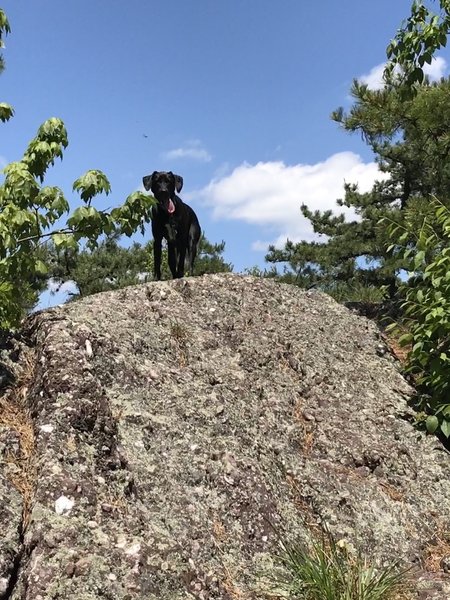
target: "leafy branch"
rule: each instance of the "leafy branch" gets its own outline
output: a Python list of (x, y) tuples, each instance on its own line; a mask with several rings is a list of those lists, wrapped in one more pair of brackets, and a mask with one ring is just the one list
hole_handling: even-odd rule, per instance
[[(98, 194), (110, 194), (111, 187), (106, 175), (98, 170), (90, 170), (74, 182), (73, 190), (79, 193), (84, 204), (71, 212), (69, 204), (60, 188), (43, 185), (46, 172), (58, 159), (62, 159), (69, 142), (65, 125), (61, 119), (54, 117), (44, 122), (28, 145), (21, 161), (11, 163), (4, 168), (5, 179), (0, 186), (0, 328), (8, 328), (17, 326), (25, 311), (36, 302), (38, 293), (47, 279), (48, 266), (42, 258), (42, 240), (52, 237), (54, 247), (62, 249), (78, 249), (80, 242), (85, 239), (88, 247), (95, 248), (100, 236), (118, 232), (130, 236), (140, 227), (150, 220), (151, 210), (154, 201), (152, 197), (140, 192), (131, 193), (123, 204), (109, 211), (98, 210), (91, 204)], [(0, 9), (0, 49), (4, 46), (3, 37), (10, 33), (10, 26), (4, 11)], [(10, 119), (15, 112), (7, 103), (0, 103), (0, 120), (4, 122)], [(5, 65), (1, 55), (0, 60), (0, 70)]]
[[(401, 27), (386, 49), (388, 61), (384, 74), (384, 79), (391, 84), (395, 79), (402, 84), (402, 91), (404, 96), (412, 96), (416, 91), (417, 87), (425, 81), (424, 66), (431, 63), (436, 52), (447, 45), (447, 37), (450, 31), (450, 0), (439, 0), (440, 12), (436, 13), (426, 7), (423, 2), (416, 0), (412, 4), (410, 16), (403, 23)], [(400, 67), (400, 76), (397, 72)]]

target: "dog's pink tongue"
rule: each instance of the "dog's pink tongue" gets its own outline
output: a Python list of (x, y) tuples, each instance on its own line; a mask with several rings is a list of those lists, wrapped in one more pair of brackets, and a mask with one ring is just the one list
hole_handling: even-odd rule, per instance
[(175, 212), (175, 207), (173, 202), (170, 198), (169, 200), (168, 207), (168, 213), (173, 214), (171, 213)]

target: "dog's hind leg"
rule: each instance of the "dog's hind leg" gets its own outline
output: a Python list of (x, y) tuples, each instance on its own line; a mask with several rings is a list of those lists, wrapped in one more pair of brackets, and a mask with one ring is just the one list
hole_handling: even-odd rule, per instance
[(194, 276), (194, 265), (197, 254), (197, 249), (199, 241), (201, 234), (199, 227), (192, 224), (189, 231), (188, 248), (188, 271), (190, 276)]
[(174, 242), (168, 242), (168, 262), (170, 270), (174, 279), (177, 278), (177, 262), (178, 257), (177, 255), (176, 246)]
[(197, 254), (197, 242), (196, 242), (190, 237), (189, 241), (188, 256), (188, 272), (190, 276), (194, 276), (194, 265)]
[(188, 241), (184, 239), (179, 243), (178, 250), (178, 257), (177, 274), (177, 278), (181, 278), (184, 277), (186, 253)]

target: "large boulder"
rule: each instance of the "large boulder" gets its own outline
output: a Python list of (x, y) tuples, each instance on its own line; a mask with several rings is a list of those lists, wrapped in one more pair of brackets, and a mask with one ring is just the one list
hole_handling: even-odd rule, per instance
[[(444, 572), (450, 553), (447, 538), (450, 509), (450, 458), (437, 440), (415, 430), (407, 401), (412, 391), (374, 324), (338, 304), (326, 295), (270, 281), (234, 275), (213, 275), (167, 282), (152, 283), (94, 296), (31, 316), (21, 332), (29, 347), (22, 350), (36, 365), (24, 399), (34, 425), (33, 498), (24, 505), (20, 538), (14, 560), (0, 576), (9, 581), (7, 596), (13, 600), (88, 599), (152, 600), (272, 598), (270, 579), (279, 538), (303, 539), (322, 526), (381, 566), (397, 560), (414, 568), (414, 598), (450, 598), (450, 579)], [(0, 511), (3, 531), (9, 523), (8, 513)], [(0, 568), (5, 564), (0, 543)], [(10, 500), (17, 503), (15, 487)]]

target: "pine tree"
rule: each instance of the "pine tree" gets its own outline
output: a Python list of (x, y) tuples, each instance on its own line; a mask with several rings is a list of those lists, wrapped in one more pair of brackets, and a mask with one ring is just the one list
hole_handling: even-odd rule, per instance
[[(120, 245), (120, 236), (117, 232), (109, 235), (94, 249), (75, 250), (69, 249), (60, 250), (50, 243), (46, 248), (47, 256), (47, 262), (50, 266), (48, 276), (60, 286), (65, 282), (72, 281), (77, 288), (76, 292), (71, 293), (72, 299), (100, 292), (117, 289), (147, 281), (152, 280), (153, 264), (153, 240), (144, 245), (135, 242), (127, 248)], [(225, 249), (225, 242), (215, 244), (210, 242), (202, 235), (198, 249), (198, 256), (195, 265), (195, 275), (201, 275), (205, 273), (231, 272), (233, 268), (231, 264), (227, 263), (222, 256)], [(167, 260), (167, 250), (163, 249), (162, 274), (164, 279), (171, 278)]]
[(342, 287), (379, 290), (382, 285), (391, 297), (395, 294), (398, 282), (398, 274), (403, 265), (400, 255), (387, 251), (391, 243), (383, 219), (387, 217), (390, 221), (401, 222), (405, 208), (413, 202), (420, 208), (420, 200), (432, 196), (445, 197), (450, 183), (450, 81), (444, 80), (437, 84), (422, 86), (414, 97), (407, 99), (393, 87), (380, 90), (371, 90), (366, 86), (355, 81), (352, 88), (355, 103), (347, 114), (341, 107), (331, 117), (350, 133), (359, 132), (372, 150), (383, 176), (374, 185), (370, 192), (360, 193), (357, 184), (345, 184), (343, 199), (337, 200), (337, 205), (354, 209), (355, 218), (347, 221), (342, 214), (337, 215), (330, 211), (320, 212), (302, 204), (301, 209), (304, 216), (310, 220), (315, 233), (319, 235), (319, 241), (295, 244), (288, 241), (282, 251), (270, 246), (266, 260), (273, 263), (287, 262), (295, 276), (298, 284), (306, 287), (317, 286), (333, 294)]

